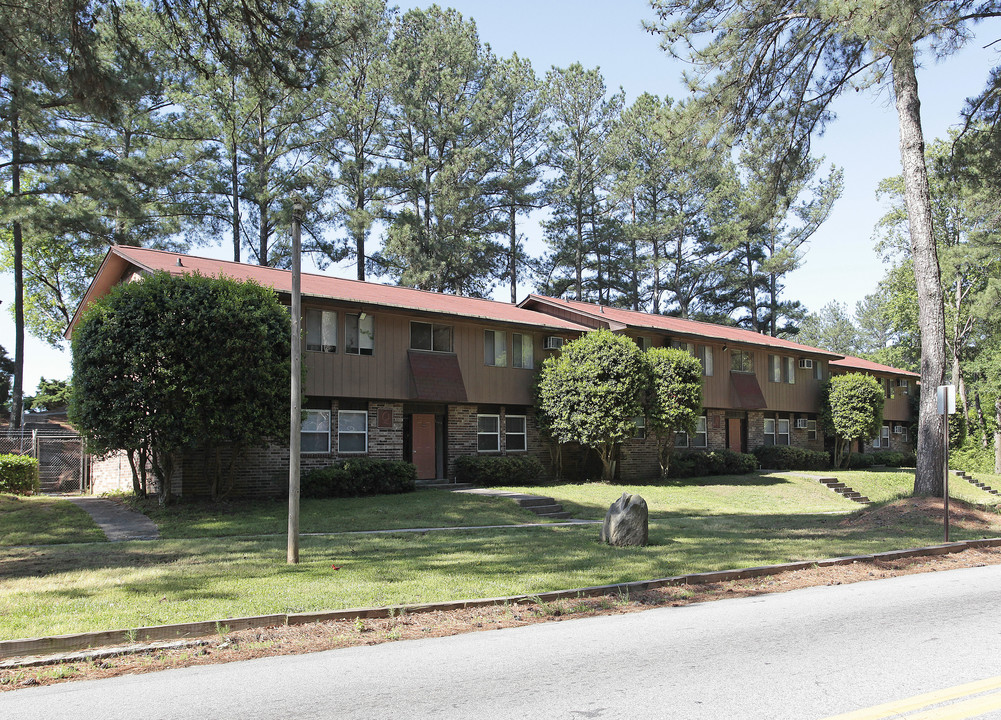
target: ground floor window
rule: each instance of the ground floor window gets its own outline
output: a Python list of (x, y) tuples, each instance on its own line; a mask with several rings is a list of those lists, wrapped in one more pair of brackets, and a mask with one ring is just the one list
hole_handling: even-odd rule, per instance
[(696, 429), (693, 438), (692, 437), (694, 447), (703, 448), (707, 447), (707, 419), (704, 415), (697, 418)]
[(872, 447), (875, 449), (886, 448), (890, 447), (890, 425), (883, 425), (878, 436), (873, 439)]
[(817, 420), (808, 420), (807, 425), (807, 435), (808, 439), (813, 440), (817, 438)]
[(646, 435), (646, 418), (643, 416), (637, 416), (633, 418), (634, 426), (633, 437), (637, 439), (645, 439)]
[(367, 411), (343, 410), (338, 412), (338, 453), (367, 453), (367, 441), (368, 415)]
[(684, 431), (679, 431), (675, 433), (675, 437), (674, 448), (689, 448), (689, 434)]
[(506, 415), (505, 419), (506, 431), (505, 443), (507, 451), (525, 451), (527, 448), (527, 418), (523, 415)]
[(300, 432), (301, 452), (306, 453), (330, 453), (330, 410), (305, 410)]
[(500, 450), (499, 437), (500, 439), (500, 428), (499, 415), (495, 414), (479, 414), (477, 417), (477, 430), (478, 452), (496, 452)]
[(788, 446), (790, 443), (790, 420), (787, 418), (764, 418), (763, 439), (765, 445), (784, 445)]

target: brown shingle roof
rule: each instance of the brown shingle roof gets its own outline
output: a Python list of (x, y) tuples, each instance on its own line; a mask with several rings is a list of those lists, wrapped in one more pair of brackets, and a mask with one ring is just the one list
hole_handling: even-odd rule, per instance
[(920, 378), (920, 374), (910, 371), (900, 369), (878, 363), (862, 358), (851, 356), (845, 356), (844, 358), (830, 362), (830, 365), (839, 368), (854, 370), (861, 370), (869, 372), (891, 374), (916, 378)]

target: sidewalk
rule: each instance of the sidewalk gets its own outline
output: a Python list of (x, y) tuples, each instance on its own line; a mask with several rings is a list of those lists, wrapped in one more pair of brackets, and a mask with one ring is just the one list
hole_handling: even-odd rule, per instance
[(154, 522), (142, 514), (127, 509), (115, 502), (102, 498), (83, 496), (67, 496), (66, 499), (85, 510), (104, 532), (109, 541), (114, 542), (134, 540), (155, 539), (159, 537), (158, 529)]

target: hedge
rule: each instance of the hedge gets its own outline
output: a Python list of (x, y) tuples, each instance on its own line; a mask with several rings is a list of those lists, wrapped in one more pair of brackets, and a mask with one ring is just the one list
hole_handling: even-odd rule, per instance
[(816, 470), (831, 468), (831, 459), (828, 453), (790, 446), (782, 445), (771, 445), (756, 448), (752, 451), (762, 467), (777, 470)]
[(681, 478), (720, 475), (743, 474), (754, 472), (758, 467), (758, 461), (754, 455), (746, 453), (739, 453), (725, 449), (706, 452), (702, 451), (680, 451), (673, 454), (668, 474), (669, 478)]
[(851, 469), (863, 469), (875, 466), (900, 467), (916, 467), (916, 456), (912, 453), (906, 453), (891, 451), (877, 451), (864, 453), (852, 453), (849, 464)]
[(540, 483), (544, 474), (542, 463), (534, 457), (520, 456), (459, 456), (455, 462), (455, 474), (457, 482), (473, 484), (486, 487), (502, 485), (536, 485)]
[(0, 491), (15, 494), (28, 495), (38, 492), (40, 488), (39, 477), (39, 468), (37, 460), (28, 456), (9, 454), (0, 455)]
[(416, 486), (416, 467), (409, 462), (364, 458), (354, 458), (338, 461), (328, 467), (312, 470), (302, 477), (300, 491), (302, 496), (309, 498), (351, 497), (412, 492)]

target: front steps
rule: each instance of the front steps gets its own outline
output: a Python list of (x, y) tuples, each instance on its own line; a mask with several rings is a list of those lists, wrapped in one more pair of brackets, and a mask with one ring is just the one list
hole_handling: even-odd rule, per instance
[(512, 499), (522, 507), (531, 511), (540, 517), (548, 519), (559, 520), (570, 519), (572, 514), (564, 510), (562, 505), (557, 503), (553, 497), (524, 494), (484, 488), (469, 487), (462, 489), (455, 489), (457, 485), (446, 486), (446, 489), (454, 489), (456, 492), (501, 497)]
[(993, 488), (985, 483), (977, 480), (966, 472), (959, 470), (952, 470), (953, 474), (957, 477), (966, 481), (992, 495), (997, 495), (1001, 494), (1001, 491)]
[(846, 498), (861, 504), (871, 504), (870, 499), (843, 483), (834, 477), (821, 476), (816, 479), (822, 484)]

